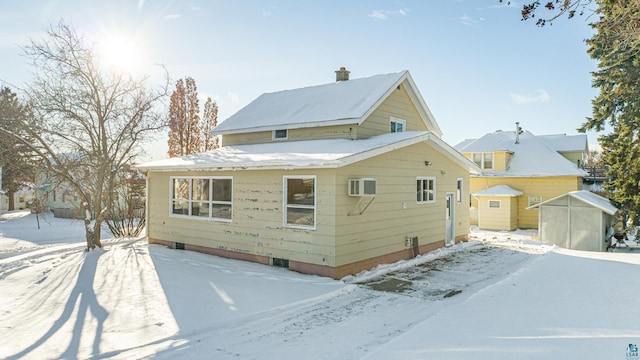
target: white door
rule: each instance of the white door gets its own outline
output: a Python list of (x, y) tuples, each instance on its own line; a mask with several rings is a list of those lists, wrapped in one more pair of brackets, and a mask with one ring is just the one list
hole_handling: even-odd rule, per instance
[(446, 193), (446, 206), (445, 229), (445, 246), (450, 246), (454, 245), (455, 241), (455, 231), (454, 224), (455, 214), (454, 193)]

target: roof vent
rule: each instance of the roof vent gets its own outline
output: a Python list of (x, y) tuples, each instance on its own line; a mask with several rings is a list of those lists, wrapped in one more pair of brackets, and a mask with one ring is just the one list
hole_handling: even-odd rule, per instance
[(336, 71), (335, 70), (336, 76), (336, 82), (345, 81), (349, 80), (349, 75), (350, 71), (346, 70), (346, 68), (344, 67), (340, 67), (340, 69)]
[(519, 126), (519, 122), (516, 122), (515, 140), (515, 144), (519, 144), (520, 136), (523, 132), (522, 128)]

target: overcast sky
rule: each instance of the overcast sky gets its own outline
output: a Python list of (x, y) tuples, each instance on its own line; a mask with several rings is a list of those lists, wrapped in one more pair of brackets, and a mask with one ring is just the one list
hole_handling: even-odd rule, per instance
[[(262, 93), (334, 82), (334, 71), (343, 66), (350, 70), (352, 79), (408, 69), (444, 133), (443, 139), (453, 146), (466, 138), (475, 138), (496, 130), (512, 130), (516, 121), (535, 134), (574, 133), (591, 111), (591, 100), (598, 93), (591, 86), (591, 74), (597, 64), (587, 56), (584, 40), (592, 34), (587, 19), (560, 20), (549, 26), (538, 28), (531, 22), (520, 22), (521, 3), (513, 1), (509, 7), (496, 0), (367, 1), (255, 0), (221, 1), (117, 0), (100, 2), (73, 0), (40, 0), (18, 1), (0, 0), (0, 83), (18, 89), (29, 79), (30, 68), (20, 49), (30, 38), (41, 38), (46, 27), (63, 19), (89, 38), (106, 43), (107, 39), (124, 38), (130, 45), (122, 50), (111, 50), (119, 60), (134, 62), (131, 68), (138, 72), (150, 71), (156, 63), (165, 64), (174, 81), (189, 76), (195, 79), (201, 97), (211, 96), (219, 103), (219, 118), (223, 121)], [(151, 157), (155, 159), (166, 157), (166, 146), (153, 146)], [(596, 145), (597, 134), (589, 134), (590, 145)]]

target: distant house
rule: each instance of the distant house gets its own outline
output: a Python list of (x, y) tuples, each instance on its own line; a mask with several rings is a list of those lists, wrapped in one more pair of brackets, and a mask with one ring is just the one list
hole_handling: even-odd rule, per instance
[(42, 169), (36, 173), (36, 197), (41, 206), (52, 211), (55, 217), (68, 218), (81, 218), (81, 200), (78, 194), (66, 181), (62, 180), (47, 170)]
[(611, 244), (612, 228), (617, 221), (615, 217), (618, 210), (609, 200), (586, 190), (582, 190), (568, 193), (542, 202), (531, 207), (539, 212), (539, 240), (570, 249), (592, 251), (606, 251)]
[(465, 156), (475, 162), (482, 170), (482, 174), (472, 174), (470, 180), (470, 189), (471, 223), (485, 229), (498, 230), (512, 230), (516, 228), (538, 228), (538, 210), (530, 206), (566, 193), (582, 189), (583, 177), (588, 174), (580, 168), (588, 152), (587, 135), (553, 135), (537, 136), (527, 131), (497, 131), (485, 135), (477, 139), (466, 140), (454, 147)]
[(385, 263), (408, 258), (467, 238), (469, 229), (468, 189), (470, 172), (480, 172), (476, 165), (440, 139), (441, 131), (407, 71), (349, 80), (347, 70), (339, 69), (335, 83), (264, 94), (220, 124), (213, 133), (222, 136), (222, 147), (210, 152), (141, 164), (136, 167), (146, 172), (148, 193), (147, 230), (149, 242), (267, 264), (282, 266), (301, 272), (339, 278)]
[[(32, 189), (27, 186), (24, 186), (18, 191), (13, 194), (14, 202), (14, 209), (19, 210), (27, 209), (31, 200), (34, 198), (35, 193)], [(0, 190), (0, 210), (4, 211), (8, 211), (9, 207), (9, 196), (5, 191)]]

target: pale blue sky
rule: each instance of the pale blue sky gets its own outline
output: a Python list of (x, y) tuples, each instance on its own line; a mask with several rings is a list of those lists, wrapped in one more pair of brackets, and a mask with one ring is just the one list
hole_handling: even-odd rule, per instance
[[(337, 68), (344, 66), (351, 71), (351, 79), (408, 69), (444, 133), (443, 139), (453, 146), (466, 138), (474, 138), (495, 130), (512, 130), (516, 121), (535, 134), (574, 133), (591, 111), (591, 99), (598, 93), (591, 86), (591, 73), (597, 64), (587, 56), (584, 40), (592, 34), (585, 18), (558, 21), (552, 26), (538, 28), (531, 22), (520, 22), (521, 3), (513, 1), (510, 8), (494, 0), (369, 1), (361, 0), (281, 0), (193, 1), (143, 0), (86, 1), (40, 0), (18, 1), (0, 0), (0, 79), (19, 87), (28, 79), (30, 69), (19, 48), (30, 38), (44, 35), (43, 28), (63, 18), (91, 38), (99, 38), (118, 32), (135, 42), (137, 52), (145, 69), (152, 69), (152, 63), (164, 64), (174, 80), (190, 76), (195, 79), (201, 95), (214, 97), (219, 103), (221, 120), (225, 119), (262, 93), (333, 82)], [(163, 158), (166, 150), (159, 148), (152, 158)], [(589, 134), (590, 145), (596, 145), (596, 134)]]

